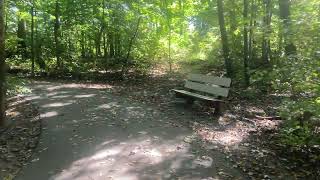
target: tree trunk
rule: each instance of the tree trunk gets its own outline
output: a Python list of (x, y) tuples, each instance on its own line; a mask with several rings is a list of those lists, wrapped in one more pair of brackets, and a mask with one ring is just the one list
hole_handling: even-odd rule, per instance
[(103, 46), (104, 54), (104, 58), (108, 57), (107, 56), (107, 44), (106, 33), (104, 33), (103, 36)]
[(35, 67), (35, 57), (34, 42), (34, 2), (33, 2), (31, 10), (31, 76), (34, 77), (35, 71), (34, 73)]
[(245, 87), (248, 87), (250, 82), (250, 76), (249, 78), (248, 68), (249, 50), (249, 46), (248, 29), (248, 18), (249, 0), (244, 0), (244, 8), (243, 12), (244, 24), (244, 57), (244, 77)]
[(184, 33), (185, 29), (184, 25), (185, 21), (185, 15), (184, 8), (184, 4), (183, 0), (179, 0), (179, 9), (181, 18), (180, 27), (180, 31), (179, 29), (180, 33), (180, 35), (181, 37)]
[[(240, 50), (238, 47), (241, 42), (242, 42), (240, 33), (238, 34), (235, 32), (238, 30), (238, 26), (237, 15), (237, 8), (233, 7), (232, 7), (230, 11), (229, 10), (230, 16), (227, 17), (229, 17), (230, 29), (231, 48), (230, 51), (230, 57), (239, 57), (243, 54), (238, 50)], [(237, 4), (236, 0), (230, 0), (231, 5), (234, 6)]]
[(254, 47), (253, 49), (254, 45), (254, 41), (255, 37), (254, 36), (254, 32), (256, 17), (256, 9), (255, 0), (251, 0), (251, 10), (250, 25), (249, 42), (249, 62), (253, 62), (255, 56)]
[(124, 65), (122, 67), (122, 74), (123, 76), (125, 72), (126, 74), (126, 70), (130, 56), (132, 48), (134, 41), (136, 38), (138, 34), (139, 26), (140, 28), (141, 17), (139, 17), (136, 28), (132, 37), (130, 40), (127, 53)]
[(172, 31), (171, 22), (171, 11), (169, 10), (167, 0), (164, 1), (165, 5), (167, 17), (168, 34), (168, 53), (169, 69), (170, 74), (172, 71), (172, 66), (171, 51), (171, 42), (172, 36), (171, 38), (172, 34), (171, 36)]
[(97, 58), (101, 56), (101, 40), (104, 30), (104, 25), (102, 24), (96, 37), (96, 56)]
[[(42, 58), (41, 55), (42, 57), (42, 42), (39, 38), (38, 28), (37, 23), (37, 21), (35, 21), (35, 32), (34, 30), (35, 34), (35, 42), (34, 46), (35, 50), (35, 63), (38, 64), (41, 71), (42, 72), (44, 72), (46, 68), (46, 66), (45, 62)], [(36, 17), (37, 17), (37, 13), (35, 10), (34, 15)]]
[(228, 43), (228, 38), (225, 23), (224, 16), (223, 1), (221, 0), (217, 0), (218, 12), (219, 23), (220, 27), (221, 37), (223, 52), (223, 56), (225, 61), (225, 65), (228, 77), (232, 77), (233, 73), (232, 66), (232, 64), (230, 56), (230, 51)]
[(5, 32), (4, 26), (5, 28), (4, 21), (4, 0), (0, 0), (0, 126), (4, 126), (5, 122), (5, 107), (6, 99), (5, 94), (6, 96), (5, 77), (5, 36), (4, 32)]
[(117, 57), (120, 57), (121, 55), (121, 37), (120, 33), (117, 33), (117, 40), (116, 38), (117, 43), (116, 41), (117, 46), (117, 50), (116, 51)]
[(108, 40), (109, 44), (109, 49), (110, 49), (109, 53), (109, 57), (113, 58), (115, 56), (114, 45), (114, 36), (113, 29), (110, 29)]
[(263, 20), (264, 24), (263, 31), (262, 50), (262, 56), (263, 64), (267, 64), (266, 65), (270, 64), (270, 39), (271, 27), (272, 9), (272, 4), (271, 0), (265, 0), (264, 3), (265, 14)]
[(4, 10), (5, 8), (4, 12), (4, 16), (5, 26), (5, 31), (4, 29), (5, 33), (5, 36), (7, 36), (7, 33), (9, 20), (8, 15), (9, 17), (8, 12), (8, 11), (5, 7)]
[(27, 49), (26, 42), (26, 21), (24, 19), (20, 19), (18, 20), (18, 24), (17, 37), (19, 38), (18, 41), (18, 49), (21, 55), (22, 59), (26, 59), (27, 57), (27, 52), (26, 47)]
[(67, 38), (68, 46), (67, 51), (68, 49), (68, 59), (69, 57), (71, 61), (72, 59), (72, 53), (76, 51), (74, 50), (73, 45), (72, 41), (73, 42), (72, 36), (70, 32), (68, 32), (69, 36)]
[(119, 58), (117, 57), (119, 57), (118, 51), (119, 53), (118, 48), (119, 50), (119, 46), (118, 39), (119, 41), (118, 37), (119, 39), (119, 35), (116, 29), (116, 33), (114, 35), (114, 45), (115, 57)]
[(81, 48), (81, 57), (84, 58), (86, 53), (85, 52), (85, 38), (84, 33), (85, 32), (81, 31), (81, 42), (80, 40)]
[(60, 70), (62, 65), (61, 61), (60, 52), (60, 21), (60, 11), (59, 2), (60, 1), (56, 0), (55, 5), (55, 20), (54, 31), (55, 45), (56, 61), (57, 69)]
[(168, 42), (168, 52), (169, 66), (169, 71), (171, 74), (172, 70), (172, 65), (171, 50), (171, 22), (169, 22), (169, 27)]
[(291, 27), (290, 10), (290, 0), (279, 0), (280, 16), (281, 21), (282, 19), (282, 31), (285, 48), (285, 54), (288, 55), (295, 55), (297, 50), (296, 51), (296, 47), (294, 44), (292, 40), (292, 31)]

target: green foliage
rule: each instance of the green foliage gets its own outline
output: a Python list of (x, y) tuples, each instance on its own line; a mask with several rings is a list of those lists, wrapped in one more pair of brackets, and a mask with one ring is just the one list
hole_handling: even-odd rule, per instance
[[(301, 99), (296, 101), (290, 100), (284, 102), (280, 109), (280, 115), (286, 119), (285, 126), (282, 132), (282, 140), (285, 144), (293, 146), (294, 145), (300, 146), (305, 145), (313, 145), (320, 144), (320, 135), (316, 133), (318, 127), (319, 129), (320, 117), (320, 103), (312, 98), (307, 98), (305, 99)], [(307, 117), (306, 114), (310, 114)]]
[[(216, 14), (211, 12), (216, 10), (213, 2), (204, 2), (185, 0), (176, 1), (168, 0), (166, 2), (160, 1), (141, 1), (111, 0), (113, 1), (100, 0), (88, 1), (80, 0), (76, 2), (75, 1), (59, 1), (60, 25), (59, 40), (61, 47), (61, 56), (67, 69), (73, 70), (74, 63), (89, 70), (103, 70), (107, 67), (118, 71), (123, 65), (122, 60), (126, 57), (130, 42), (133, 36), (137, 21), (140, 16), (142, 20), (138, 30), (137, 38), (133, 41), (131, 57), (129, 58), (136, 64), (130, 67), (140, 71), (142, 67), (147, 68), (156, 61), (158, 64), (163, 63), (172, 62), (183, 61), (193, 59), (215, 59), (219, 48), (219, 32), (217, 26)], [(7, 4), (8, 13), (7, 44), (7, 51), (14, 52), (22, 61), (28, 61), (31, 57), (31, 39), (30, 35), (31, 21), (31, 7), (35, 7), (35, 41), (36, 59), (40, 58), (41, 60), (36, 60), (38, 67), (42, 61), (47, 65), (46, 71), (51, 71), (56, 68), (55, 59), (56, 51), (54, 31), (55, 15), (56, 10), (55, 1), (40, 1), (36, 0), (31, 2), (19, 1), (13, 1)], [(18, 24), (16, 19), (23, 19), (26, 23), (26, 39), (19, 39), (27, 44), (27, 59), (21, 58), (22, 53), (19, 48), (16, 31)], [(82, 59), (92, 62), (82, 65)], [(100, 66), (91, 66), (95, 63), (102, 65)], [(213, 54), (210, 52), (217, 52)]]
[(138, 59), (140, 60), (135, 60), (137, 61), (133, 62), (133, 66), (136, 71), (141, 74), (145, 75), (151, 70), (155, 63), (156, 62), (151, 61), (148, 59)]
[(284, 101), (284, 102), (280, 109), (281, 111), (280, 113), (282, 117), (284, 117), (289, 121), (296, 121), (297, 119), (297, 117), (301, 117), (305, 112), (309, 112), (314, 117), (312, 118), (320, 120), (320, 103), (317, 101), (319, 100), (309, 99), (300, 99), (296, 101), (290, 100)]
[[(307, 58), (300, 56), (295, 56), (288, 59), (282, 59), (280, 64), (275, 67), (274, 86), (280, 93), (287, 93), (288, 97), (286, 101), (284, 101), (280, 109), (280, 115), (286, 119), (285, 128), (283, 131), (283, 142), (290, 145), (299, 145), (320, 144), (319, 135), (317, 137), (314, 133), (319, 126), (320, 120), (320, 73), (318, 67), (320, 67), (320, 60), (316, 57)], [(305, 114), (309, 114), (307, 118)]]
[(288, 59), (281, 59), (279, 65), (275, 66), (275, 81), (274, 85), (276, 89), (283, 91), (288, 90), (293, 96), (297, 95), (302, 94), (314, 96), (320, 94), (320, 72), (318, 67), (320, 67), (320, 57), (309, 57), (311, 58), (300, 56), (295, 56)]
[(30, 90), (27, 86), (27, 81), (23, 79), (22, 78), (9, 76), (7, 79), (7, 95), (10, 96), (16, 95), (19, 94), (26, 94), (31, 92), (31, 88)]
[(293, 126), (292, 125), (287, 127), (286, 127), (281, 130), (281, 143), (282, 143), (289, 146), (297, 147), (301, 147), (306, 145), (310, 146), (315, 145), (319, 145), (320, 143), (320, 137), (315, 134), (312, 127), (304, 126), (297, 126), (299, 125)]

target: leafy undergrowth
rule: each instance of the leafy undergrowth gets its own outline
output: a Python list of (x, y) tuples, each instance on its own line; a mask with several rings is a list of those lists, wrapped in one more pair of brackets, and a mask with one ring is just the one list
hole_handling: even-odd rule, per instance
[[(195, 114), (208, 116), (208, 119), (214, 119), (213, 122), (197, 122), (196, 120), (188, 123), (201, 138), (204, 141), (213, 149), (222, 151), (230, 161), (234, 161), (234, 167), (238, 167), (248, 174), (251, 178), (266, 179), (301, 179), (309, 178), (314, 179), (320, 175), (319, 169), (319, 161), (314, 161), (320, 153), (318, 146), (311, 149), (306, 147), (299, 149), (283, 145), (280, 140), (280, 128), (283, 121), (276, 114), (280, 105), (282, 97), (278, 95), (272, 95), (264, 96), (252, 90), (244, 93), (233, 91), (228, 100), (224, 114), (218, 118), (213, 118), (212, 109), (206, 107), (200, 106), (193, 108)], [(152, 77), (141, 80), (132, 80), (116, 84), (113, 89), (115, 94), (128, 97), (133, 100), (145, 103), (150, 103), (157, 106), (164, 111), (169, 108), (174, 99), (170, 92), (171, 89), (183, 86), (183, 80), (181, 76), (160, 76), (156, 77)]]
[(18, 96), (14, 96), (8, 99), (8, 105), (7, 116), (8, 126), (4, 129), (0, 129), (0, 179), (8, 180), (13, 178), (19, 171), (23, 165), (27, 163), (39, 141), (39, 137), (41, 128), (38, 111), (36, 107), (31, 104), (31, 102), (27, 101), (22, 97)]
[(22, 78), (14, 76), (8, 76), (7, 79), (7, 87), (8, 87), (7, 91), (7, 95), (9, 96), (13, 96), (17, 94), (26, 94), (31, 92), (31, 90), (25, 85), (29, 82), (28, 81)]
[[(277, 108), (280, 104), (281, 100), (281, 96), (275, 95), (264, 96), (258, 94), (252, 98), (237, 96), (230, 101), (229, 107), (224, 116), (219, 118), (219, 122), (225, 130), (223, 131), (237, 132), (241, 131), (243, 133), (236, 133), (235, 137), (241, 140), (232, 142), (232, 135), (231, 138), (231, 143), (219, 143), (224, 149), (224, 151), (236, 165), (253, 177), (261, 179), (316, 179), (320, 174), (319, 169), (320, 166), (319, 161), (315, 161), (320, 151), (319, 147), (306, 147), (298, 149), (294, 147), (289, 147), (282, 143), (281, 127), (283, 122), (280, 117), (276, 117)], [(216, 137), (208, 138), (207, 140), (214, 143), (222, 138)], [(228, 133), (223, 136), (223, 140), (228, 139)], [(224, 124), (223, 123), (225, 121), (229, 122)]]

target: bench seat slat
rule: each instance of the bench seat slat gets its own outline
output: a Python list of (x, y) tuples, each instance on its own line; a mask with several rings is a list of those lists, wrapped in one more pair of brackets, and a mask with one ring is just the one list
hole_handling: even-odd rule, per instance
[(183, 90), (179, 90), (173, 89), (174, 92), (190, 96), (205, 100), (210, 101), (222, 101), (213, 97), (206, 96), (197, 94), (198, 93), (194, 93), (187, 91)]
[(217, 86), (212, 86), (198, 83), (189, 81), (187, 81), (185, 85), (186, 88), (194, 90), (201, 92), (203, 92), (218, 96), (227, 97), (229, 92), (229, 90), (228, 88), (224, 88)]
[(225, 87), (230, 87), (231, 83), (231, 79), (230, 78), (220, 77), (210, 76), (199, 74), (189, 74), (187, 77), (188, 80), (198, 82), (209, 84), (212, 84)]

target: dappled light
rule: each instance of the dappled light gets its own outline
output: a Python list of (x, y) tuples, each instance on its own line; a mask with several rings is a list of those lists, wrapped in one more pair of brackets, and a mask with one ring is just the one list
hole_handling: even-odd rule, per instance
[[(130, 177), (130, 179), (140, 179), (144, 176), (148, 177), (165, 177), (169, 169), (177, 169), (177, 170), (183, 166), (182, 162), (187, 159), (193, 159), (193, 154), (189, 151), (189, 147), (178, 138), (160, 143), (158, 138), (144, 137), (116, 143), (118, 145), (104, 146), (107, 144), (115, 144), (115, 141), (110, 141), (104, 142), (96, 148), (97, 150), (94, 154), (75, 161), (67, 168), (63, 169), (61, 173), (55, 176), (56, 179), (63, 180), (78, 178), (83, 178), (89, 176), (92, 178), (96, 178), (103, 177), (107, 178), (124, 179)], [(172, 161), (167, 169), (161, 170), (160, 169), (150, 172), (143, 170), (147, 167), (160, 164), (168, 160)], [(199, 159), (194, 159), (193, 167), (200, 165), (204, 162)], [(86, 172), (85, 175), (81, 173)]]
[(33, 101), (31, 100), (37, 100), (41, 98), (41, 96), (37, 96), (33, 95), (34, 96), (28, 96), (27, 100)]
[(111, 103), (99, 105), (96, 109), (107, 109), (118, 108), (121, 106), (116, 102), (109, 102)]
[(54, 103), (43, 105), (42, 107), (46, 108), (57, 107), (62, 107), (67, 106), (73, 104), (71, 103), (64, 103), (56, 102), (58, 103)]
[[(199, 103), (189, 107), (180, 101), (170, 103), (166, 103), (166, 110), (155, 106), (125, 97), (115, 96), (109, 93), (110, 89), (94, 88), (96, 86), (66, 85), (59, 83), (46, 84), (45, 90), (42, 83), (33, 85), (33, 93), (28, 95), (27, 99), (32, 100), (37, 103), (40, 109), (40, 116), (43, 122), (43, 129), (42, 140), (39, 145), (39, 150), (26, 168), (21, 172), (20, 177), (32, 178), (35, 170), (41, 169), (44, 173), (38, 174), (44, 179), (51, 178), (61, 180), (90, 178), (95, 179), (167, 179), (180, 177), (186, 179), (198, 178), (245, 177), (234, 165), (229, 165), (230, 152), (258, 152), (261, 158), (266, 158), (269, 151), (262, 149), (250, 150), (247, 143), (252, 137), (252, 132), (257, 132), (261, 129), (273, 131), (279, 127), (280, 121), (265, 116), (265, 109), (274, 109), (271, 104), (265, 107), (249, 104), (234, 104), (232, 110), (225, 111), (223, 115), (207, 121), (209, 116), (199, 113), (193, 113), (201, 108)], [(55, 157), (55, 162), (48, 164), (52, 157)], [(137, 94), (146, 97), (147, 92)], [(186, 128), (186, 124), (191, 125), (192, 129)], [(13, 117), (15, 112), (12, 107), (12, 115)], [(114, 90), (117, 94), (120, 90)], [(256, 119), (261, 117), (266, 119)]]
[(8, 99), (8, 102), (10, 102), (9, 107), (9, 108), (12, 107), (16, 106), (20, 104), (22, 104), (28, 101), (35, 99), (40, 99), (40, 96), (31, 96), (29, 100), (29, 98), (27, 99), (20, 99), (22, 98), (18, 96), (14, 96), (14, 97)]
[(213, 135), (215, 140), (214, 141), (222, 145), (227, 146), (239, 145), (244, 139), (248, 137), (248, 135), (244, 135), (241, 133), (239, 133), (237, 128), (233, 128), (235, 129), (230, 129), (225, 132), (218, 132), (212, 135), (212, 137)]
[(54, 111), (49, 111), (51, 112), (45, 112), (47, 113), (40, 114), (40, 117), (44, 118), (48, 118), (53, 117), (59, 115), (58, 112)]
[(13, 111), (12, 109), (10, 110), (11, 109), (7, 110), (7, 116), (10, 118), (14, 118), (20, 115), (21, 115), (21, 113), (17, 111)]
[[(64, 94), (68, 94), (71, 92), (67, 91), (61, 91), (57, 92), (53, 92), (47, 93), (48, 98), (49, 97), (53, 97), (58, 96), (56, 95), (63, 96), (70, 97), (70, 95), (66, 95)], [(37, 86), (37, 88), (41, 89), (41, 87)]]
[(51, 96), (51, 98), (56, 99), (62, 99), (70, 97), (72, 95), (57, 95), (55, 96)]
[(75, 84), (62, 84), (57, 86), (53, 86), (47, 87), (47, 90), (52, 91), (58, 90), (66, 88), (78, 88), (95, 89), (111, 89), (114, 87), (110, 85), (100, 84), (77, 84), (73, 83)]
[[(34, 160), (22, 173), (22, 177), (32, 177), (32, 172), (41, 167), (45, 173), (40, 176), (44, 178), (49, 177), (58, 180), (81, 179), (91, 178), (96, 179), (112, 178), (117, 179), (148, 179), (152, 178), (189, 177), (189, 171), (198, 171), (192, 176), (205, 177), (210, 177), (217, 173), (217, 169), (210, 172), (213, 167), (226, 163), (221, 156), (209, 157), (205, 149), (203, 153), (196, 150), (199, 146), (196, 138), (191, 131), (176, 124), (189, 116), (184, 115), (173, 117), (154, 108), (135, 102), (128, 103), (127, 99), (116, 98), (110, 95), (106, 96), (101, 89), (91, 89), (89, 93), (87, 88), (77, 88), (73, 85), (57, 89), (58, 85), (48, 85), (47, 90), (52, 94), (44, 94), (38, 101), (42, 112), (40, 116), (44, 123), (44, 141), (40, 143), (39, 149), (45, 149), (38, 152), (39, 159)], [(238, 174), (237, 170), (226, 169), (221, 171)], [(49, 164), (51, 156), (55, 156), (55, 163)], [(34, 91), (41, 90), (43, 86), (35, 86)], [(57, 170), (50, 172), (52, 168)], [(66, 96), (62, 98), (53, 97)]]
[(320, 175), (320, 25), (320, 0), (206, 0), (111, 0), (16, 0), (10, 1), (0, 0), (0, 180), (95, 180), (118, 179), (130, 180), (169, 179), (203, 180), (222, 179), (318, 179)]
[(220, 119), (227, 119), (225, 116), (224, 118), (220, 118), (219, 122), (222, 122), (222, 128), (215, 128), (208, 126), (199, 126), (197, 125), (193, 128), (197, 129), (197, 133), (205, 140), (218, 145), (230, 148), (234, 148), (249, 138), (249, 131), (247, 127), (245, 127), (245, 125), (240, 122), (235, 123), (233, 120), (228, 120), (228, 124), (227, 122)]
[(96, 96), (96, 94), (85, 94), (83, 95), (79, 95), (73, 96), (76, 98), (88, 98)]

